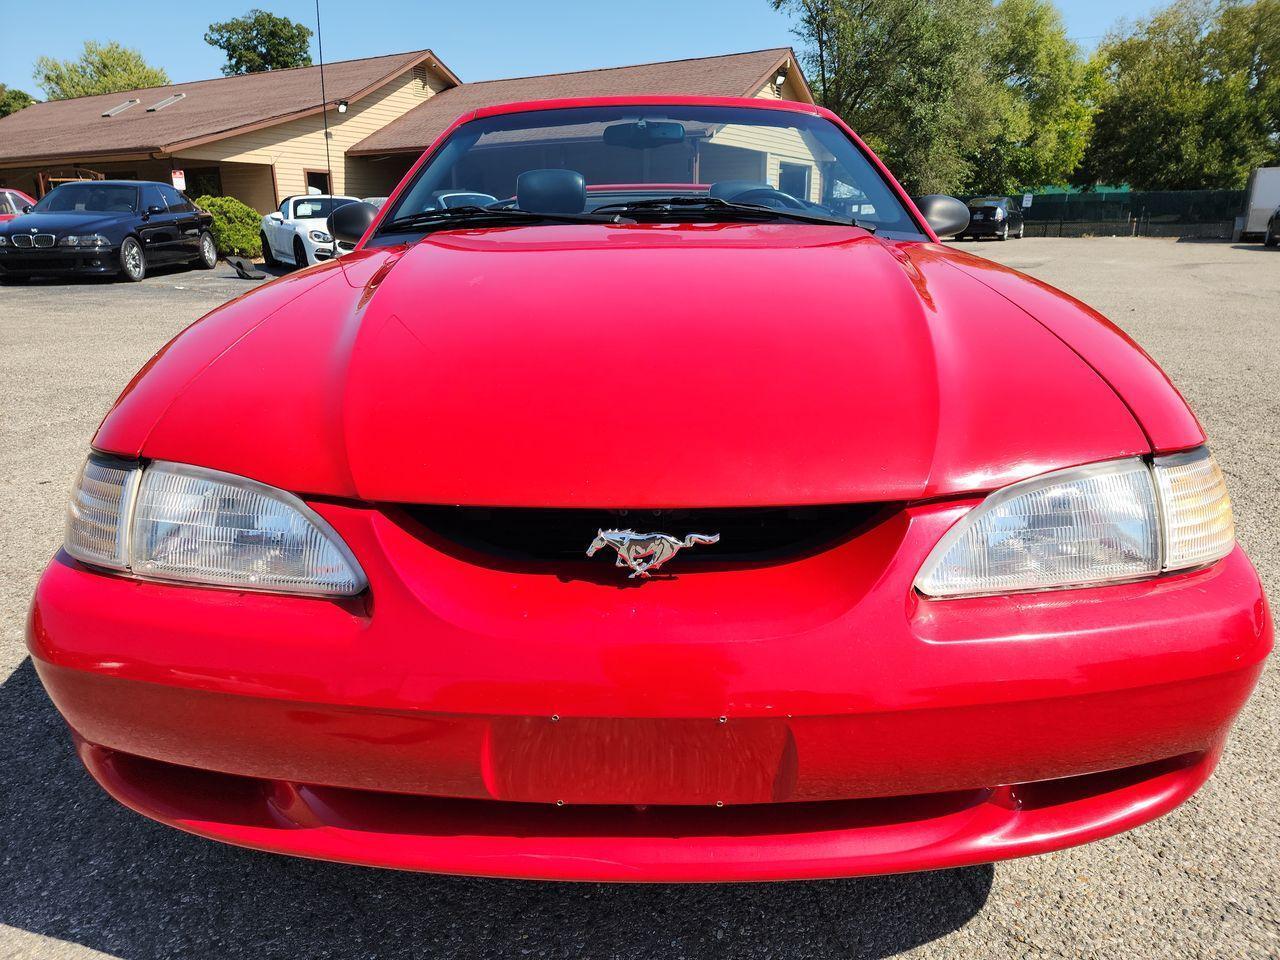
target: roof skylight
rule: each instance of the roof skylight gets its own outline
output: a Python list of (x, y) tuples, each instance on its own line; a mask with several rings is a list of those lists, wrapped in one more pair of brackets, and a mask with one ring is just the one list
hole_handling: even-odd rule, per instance
[(139, 103), (140, 99), (132, 98), (102, 113), (101, 117), (113, 117)]
[(186, 97), (186, 93), (177, 93), (165, 98), (147, 109), (147, 112), (156, 112), (181, 100)]

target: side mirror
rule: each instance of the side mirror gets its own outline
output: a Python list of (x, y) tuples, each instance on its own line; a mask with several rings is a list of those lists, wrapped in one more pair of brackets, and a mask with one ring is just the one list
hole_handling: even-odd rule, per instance
[(158, 205), (150, 205), (146, 211), (148, 215), (161, 215), (166, 213), (166, 209)]
[(954, 236), (964, 231), (969, 226), (970, 212), (966, 204), (951, 196), (936, 194), (913, 199), (928, 224), (939, 237)]
[(267, 219), (276, 222), (282, 222), (283, 218), (282, 214), (278, 211), (268, 214)]
[(378, 214), (377, 208), (370, 204), (362, 202), (344, 203), (335, 209), (326, 219), (328, 233), (337, 241), (353, 244), (358, 242)]
[(31, 213), (34, 209), (33, 205), (28, 204), (23, 206), (22, 211), (25, 214)]

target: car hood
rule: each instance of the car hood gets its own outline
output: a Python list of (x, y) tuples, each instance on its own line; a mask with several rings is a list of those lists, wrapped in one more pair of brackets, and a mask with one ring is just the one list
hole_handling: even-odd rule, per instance
[(25, 232), (30, 232), (34, 227), (38, 232), (51, 233), (71, 233), (90, 232), (117, 226), (123, 218), (133, 219), (134, 214), (33, 212), (28, 214), (23, 214), (4, 224), (0, 230), (9, 234)]
[(126, 390), (94, 441), (101, 450), (202, 464), (304, 493), (372, 500), (487, 505), (639, 507), (898, 501), (989, 489), (1058, 467), (1150, 451), (1148, 439), (1123, 399), (1062, 338), (954, 261), (956, 255), (939, 245), (885, 241), (851, 228), (798, 225), (524, 226), (435, 234), (412, 246), (364, 251), (272, 284), (211, 315), (172, 342)]

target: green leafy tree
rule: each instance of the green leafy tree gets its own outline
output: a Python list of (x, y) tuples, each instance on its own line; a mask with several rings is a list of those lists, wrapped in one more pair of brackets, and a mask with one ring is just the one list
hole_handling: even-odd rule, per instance
[(75, 60), (62, 60), (41, 56), (36, 61), (34, 74), (37, 84), (49, 99), (63, 99), (117, 92), (168, 84), (169, 78), (163, 69), (150, 67), (139, 52), (112, 41), (104, 44), (93, 41), (86, 41), (82, 55)]
[(910, 192), (953, 191), (968, 180), (976, 147), (992, 134), (998, 113), (985, 98), (985, 81), (972, 69), (981, 29), (991, 6), (988, 0), (770, 0), (775, 8), (791, 13), (818, 101), (844, 118), (880, 153)]
[(1043, 185), (1065, 183), (1081, 162), (1091, 134), (1099, 77), (1097, 69), (1088, 67), (1075, 44), (1070, 40), (1059, 13), (1049, 0), (1002, 0), (992, 8), (980, 36), (980, 67), (985, 86), (984, 100), (991, 115), (992, 136), (970, 155), (970, 175), (965, 191), (1004, 194)]
[(1020, 187), (1065, 181), (1080, 162), (1090, 135), (1096, 72), (1088, 69), (1050, 0), (771, 0), (775, 7), (791, 12), (817, 98), (859, 130), (912, 192), (1011, 192)]
[(224, 22), (211, 24), (204, 38), (207, 43), (224, 51), (228, 58), (221, 71), (227, 76), (312, 65), (308, 44), (313, 32), (304, 25), (259, 9), (253, 9), (244, 15)]
[(35, 98), (20, 89), (12, 88), (7, 88), (4, 84), (0, 84), (0, 117), (8, 116), (36, 102)]
[(1210, 2), (1206, 0), (1181, 0), (1148, 18), (1114, 32), (1099, 49), (1095, 63), (1105, 81), (1095, 121), (1095, 133), (1076, 182), (1126, 182), (1139, 189), (1242, 188), (1251, 169), (1280, 159), (1280, 0)]

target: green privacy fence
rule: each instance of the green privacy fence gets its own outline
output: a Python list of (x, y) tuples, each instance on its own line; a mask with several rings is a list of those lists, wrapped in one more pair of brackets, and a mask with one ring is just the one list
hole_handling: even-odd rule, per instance
[(1027, 236), (1077, 236), (1095, 234), (1112, 235), (1217, 237), (1227, 239), (1231, 237), (1235, 218), (1243, 213), (1246, 197), (1245, 190), (1147, 191), (1100, 190), (1074, 193), (1060, 192), (1033, 193), (1031, 206), (1024, 210)]

